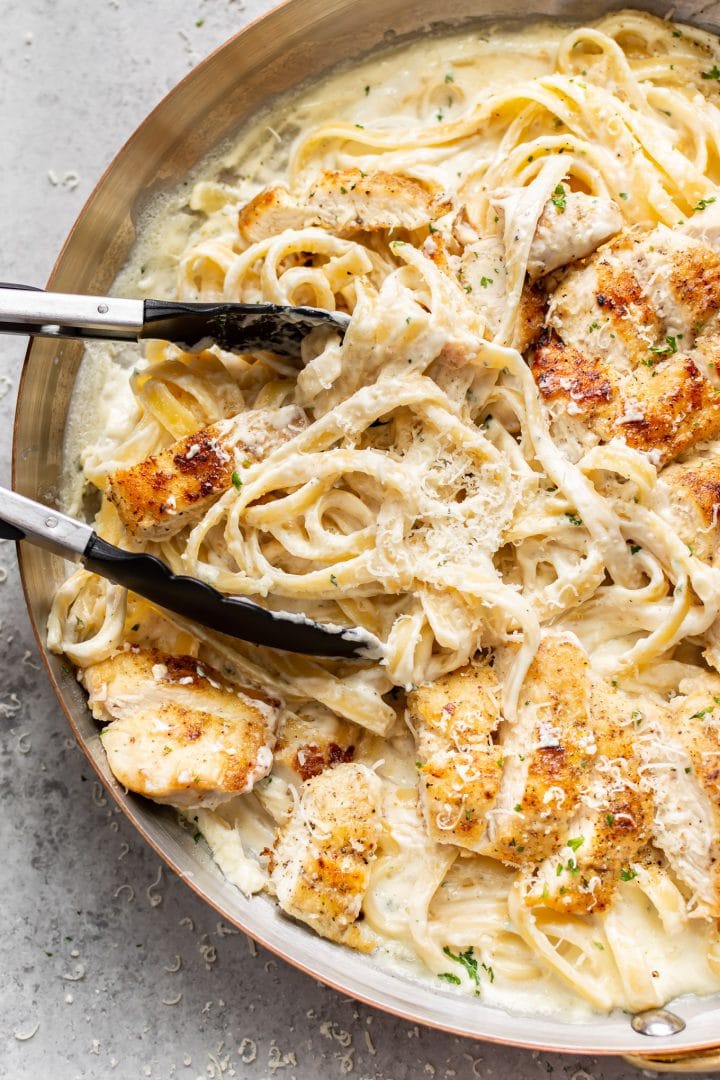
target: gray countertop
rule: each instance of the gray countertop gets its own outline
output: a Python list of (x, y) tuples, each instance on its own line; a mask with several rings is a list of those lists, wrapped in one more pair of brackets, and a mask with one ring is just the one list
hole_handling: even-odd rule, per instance
[[(464, 1040), (416, 1026), (358, 1004), (322, 986), (218, 922), (216, 914), (167, 870), (104, 794), (70, 732), (42, 671), (21, 597), (13, 545), (0, 543), (0, 764), (3, 933), (0, 993), (0, 1076), (4, 1078), (207, 1078), (234, 1077), (315, 1080), (350, 1075), (361, 1080), (531, 1078), (552, 1074), (577, 1080), (619, 1080), (640, 1075), (618, 1060), (521, 1052)], [(190, 67), (250, 19), (272, 5), (262, 0), (83, 0), (3, 0), (0, 63), (0, 235), (3, 247), (0, 278), (41, 285), (83, 201), (117, 149), (152, 107)], [(8, 481), (11, 421), (24, 341), (0, 340), (0, 483)]]

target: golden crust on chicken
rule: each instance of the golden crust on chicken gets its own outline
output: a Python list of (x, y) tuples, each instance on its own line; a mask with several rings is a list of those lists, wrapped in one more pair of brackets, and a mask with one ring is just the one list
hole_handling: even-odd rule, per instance
[(223, 420), (181, 439), (166, 449), (127, 469), (119, 470), (109, 477), (106, 496), (115, 506), (124, 525), (137, 539), (154, 540), (168, 539), (201, 518), (213, 501), (233, 485), (233, 473), (262, 459), (305, 427), (307, 422), (304, 412), (298, 406), (287, 406), (281, 409), (249, 411), (231, 419)]
[(565, 272), (551, 296), (545, 328), (532, 357), (532, 370), (542, 396), (548, 401), (565, 405), (565, 414), (576, 417), (603, 441), (619, 436), (636, 449), (654, 452), (656, 463), (665, 463), (700, 442), (720, 434), (720, 387), (714, 363), (720, 356), (715, 340), (717, 313), (720, 303), (720, 256), (696, 240), (658, 225), (654, 230), (626, 229), (579, 266)]
[(213, 805), (249, 790), (271, 770), (275, 729), (280, 715), (280, 702), (255, 689), (228, 685), (219, 673), (191, 656), (171, 656), (154, 649), (130, 648), (83, 670), (83, 681), (89, 695), (89, 705), (95, 718), (107, 724), (101, 735), (110, 768), (118, 781), (129, 789), (158, 801), (180, 806)]
[(492, 668), (486, 664), (473, 663), (420, 687), (408, 696), (408, 718), (415, 735), (423, 810), (429, 835), (439, 843), (451, 843), (475, 851), (485, 831), (485, 814), (495, 801), (500, 783), (499, 751), (493, 742), (493, 735), (501, 718), (500, 705), (500, 686)]
[(380, 781), (370, 769), (354, 763), (343, 763), (322, 772), (305, 783), (289, 821), (280, 828), (269, 861), (272, 882), (280, 905), (284, 911), (311, 926), (319, 935), (367, 952), (375, 945), (369, 934), (356, 925), (370, 877), (370, 865), (375, 856), (380, 830)]
[(249, 242), (256, 242), (288, 229), (299, 229), (311, 226), (327, 227), (337, 236), (349, 236), (358, 232), (392, 231), (397, 229), (412, 230), (427, 226), (450, 207), (447, 201), (433, 196), (417, 181), (403, 176), (380, 171), (367, 174), (358, 169), (324, 172), (314, 180), (308, 191), (300, 195), (291, 194), (283, 185), (265, 189), (240, 210), (238, 224), (241, 235)]

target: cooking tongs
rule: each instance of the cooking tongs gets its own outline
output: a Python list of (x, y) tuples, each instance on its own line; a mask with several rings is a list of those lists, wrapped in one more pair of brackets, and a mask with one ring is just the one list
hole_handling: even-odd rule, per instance
[(369, 659), (378, 657), (378, 642), (360, 629), (323, 625), (296, 613), (273, 612), (243, 597), (227, 596), (194, 577), (174, 574), (164, 562), (149, 554), (128, 552), (109, 543), (97, 535), (91, 526), (0, 486), (0, 539), (26, 540), (74, 562), (80, 562), (89, 570), (113, 581), (164, 608), (223, 633), (253, 643), (287, 651), (333, 658)]
[[(360, 629), (323, 625), (296, 613), (273, 612), (243, 597), (226, 596), (204, 582), (189, 576), (174, 574), (167, 565), (155, 556), (123, 550), (100, 538), (91, 526), (0, 486), (0, 538), (28, 541), (78, 563), (163, 607), (235, 638), (278, 649), (323, 657), (358, 659), (379, 658), (379, 641)], [(284, 307), (271, 304), (202, 304), (78, 296), (43, 292), (26, 286), (0, 285), (0, 331), (60, 338), (71, 337), (131, 340), (158, 338), (191, 347), (213, 340), (223, 348), (245, 350), (266, 349), (285, 355), (296, 355), (305, 336), (317, 327), (328, 326), (344, 333), (350, 317), (318, 309)]]
[(29, 286), (0, 283), (0, 333), (17, 333), (43, 337), (124, 340), (159, 339), (173, 342), (193, 349), (213, 342), (228, 350), (244, 350), (267, 349), (282, 355), (298, 355), (303, 338), (316, 328), (325, 327), (344, 333), (350, 320), (347, 314), (308, 307), (291, 307), (272, 304), (206, 303), (184, 303), (150, 299), (140, 300), (111, 297), (99, 297), (47, 292)]

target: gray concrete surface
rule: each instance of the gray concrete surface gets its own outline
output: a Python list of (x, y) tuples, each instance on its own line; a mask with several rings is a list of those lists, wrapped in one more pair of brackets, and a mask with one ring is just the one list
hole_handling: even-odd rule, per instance
[[(550, 1074), (573, 1080), (622, 1080), (639, 1075), (619, 1061), (518, 1052), (467, 1041), (416, 1027), (340, 997), (223, 927), (185, 885), (160, 868), (156, 857), (106, 799), (71, 736), (39, 665), (21, 598), (12, 544), (0, 544), (0, 906), (0, 1076), (11, 1080), (93, 1078), (239, 1077), (314, 1080), (352, 1075), (360, 1080), (469, 1080), (473, 1077), (528, 1080)], [(214, 0), (2, 0), (0, 64), (0, 278), (42, 285), (65, 235), (91, 187), (127, 135), (188, 68), (269, 3)], [(0, 340), (0, 483), (8, 480), (11, 418), (24, 343)]]

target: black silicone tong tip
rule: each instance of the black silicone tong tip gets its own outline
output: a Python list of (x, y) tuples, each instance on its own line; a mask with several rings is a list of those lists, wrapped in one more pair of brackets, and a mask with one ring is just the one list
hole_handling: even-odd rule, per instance
[(225, 596), (211, 586), (193, 577), (175, 574), (160, 559), (148, 554), (127, 552), (94, 535), (87, 546), (83, 561), (87, 569), (122, 585), (162, 607), (223, 633), (255, 644), (286, 651), (328, 658), (367, 659), (377, 658), (377, 643), (359, 629), (335, 630), (299, 616), (274, 613), (245, 598)]

